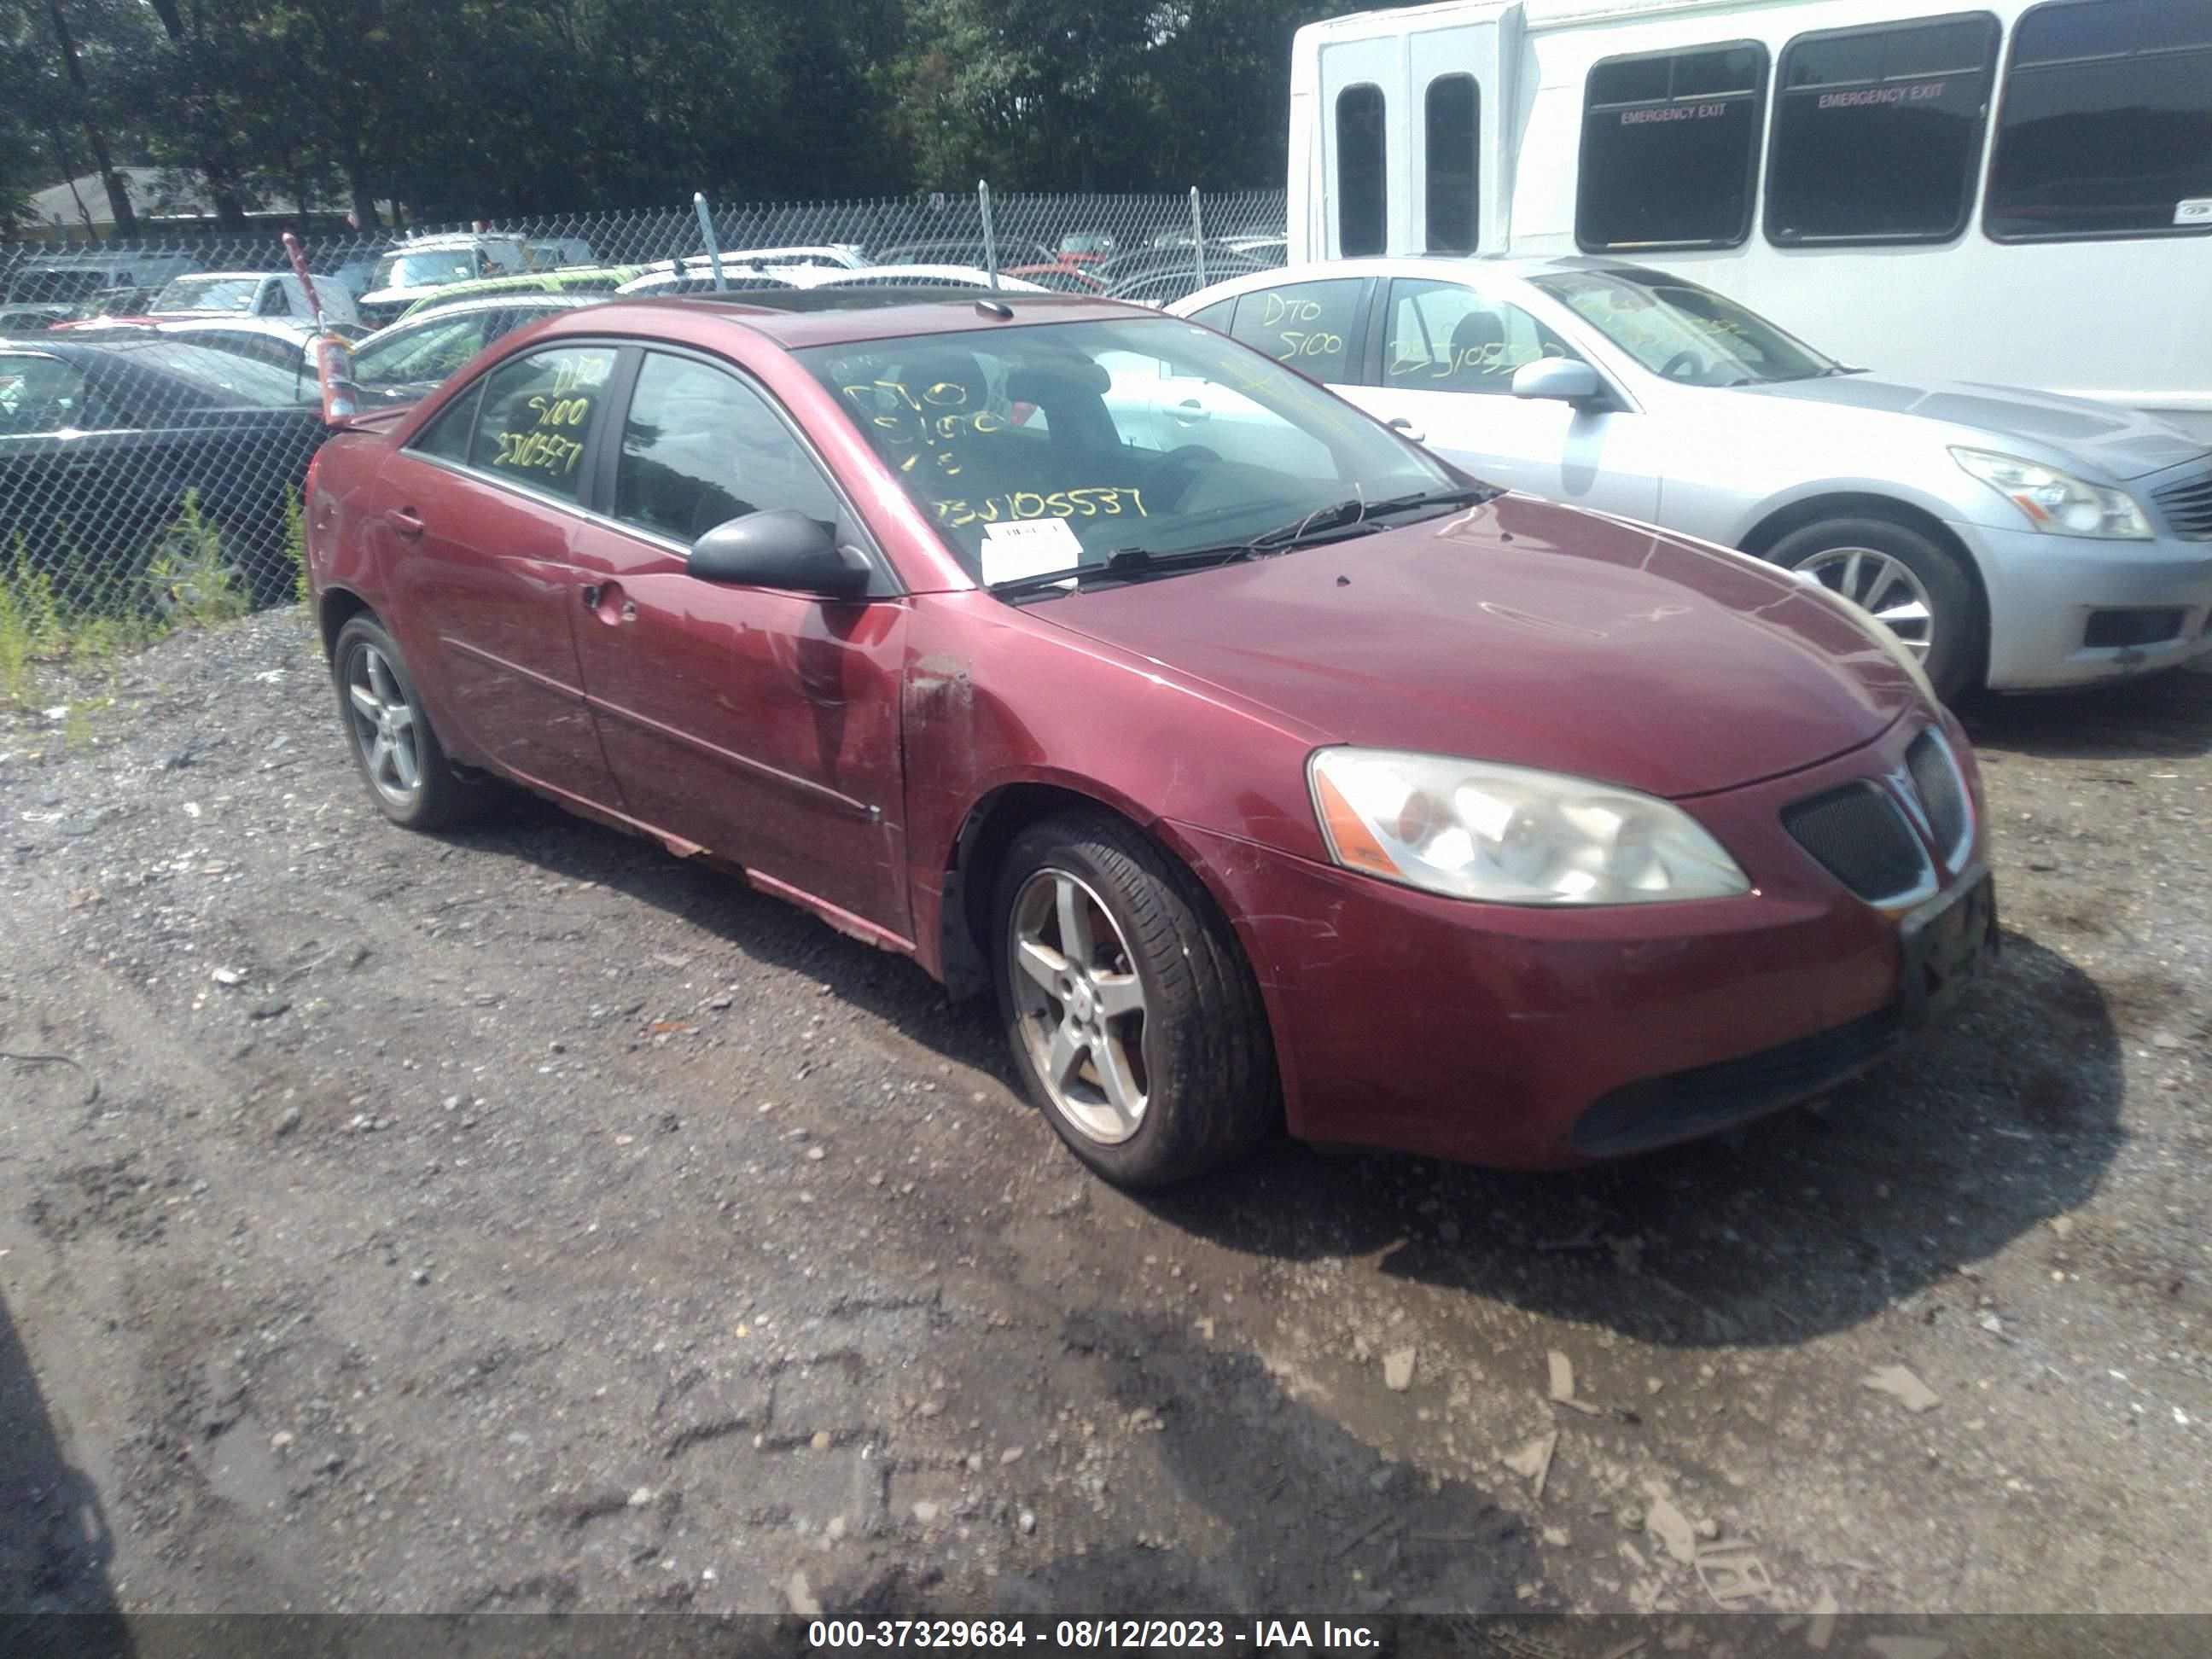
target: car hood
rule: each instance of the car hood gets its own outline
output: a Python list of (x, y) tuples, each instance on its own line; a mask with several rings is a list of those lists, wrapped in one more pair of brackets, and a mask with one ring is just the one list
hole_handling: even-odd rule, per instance
[(1830, 595), (1741, 556), (1644, 526), (1514, 495), (1392, 532), (1180, 576), (1042, 601), (1032, 614), (1257, 706), (1319, 744), (1337, 742), (1444, 754), (1565, 771), (1674, 799), (1711, 792), (1802, 769), (1870, 741), (1920, 700), (1912, 680), (1863, 619)]
[(1918, 417), (1973, 431), (1966, 440), (2002, 450), (2008, 441), (2023, 440), (2076, 456), (2114, 481), (2130, 480), (2202, 456), (2205, 447), (2186, 433), (2158, 419), (2109, 404), (2004, 386), (1939, 381), (1908, 381), (1862, 374), (1738, 388), (1762, 397)]

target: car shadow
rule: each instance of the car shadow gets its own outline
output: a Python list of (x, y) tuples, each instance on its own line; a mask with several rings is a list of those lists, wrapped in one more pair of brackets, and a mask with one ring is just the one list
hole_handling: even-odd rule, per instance
[(70, 1462), (6, 1304), (0, 1301), (0, 1492), (7, 1495), (0, 1508), (0, 1654), (127, 1656), (134, 1647), (113, 1595), (109, 1573), (114, 1544), (98, 1493), (88, 1477)]
[(2078, 691), (2008, 696), (1982, 695), (1959, 712), (1977, 748), (2051, 758), (2096, 759), (2183, 758), (2212, 753), (2212, 672), (2180, 670), (2112, 685)]
[[(2007, 931), (2001, 956), (1947, 1020), (1875, 1072), (1838, 1090), (1815, 1110), (1790, 1110), (1719, 1138), (1577, 1172), (1516, 1175), (1390, 1154), (1327, 1156), (1285, 1140), (1224, 1171), (1139, 1200), (1166, 1223), (1242, 1255), (1296, 1261), (1374, 1256), (1382, 1272), (1675, 1346), (1782, 1344), (1851, 1325), (1992, 1254), (2039, 1223), (2081, 1205), (2097, 1188), (2122, 1142), (2123, 1065), (2112, 1009), (2088, 975), (2021, 933)], [(908, 960), (845, 939), (794, 906), (532, 800), (503, 820), (454, 838), (505, 851), (567, 878), (593, 881), (714, 933), (751, 961), (806, 975), (934, 1053), (1021, 1090), (993, 1009), (982, 1000), (957, 1006)]]
[(1999, 962), (1942, 1024), (1872, 1073), (1838, 1089), (1815, 1109), (1787, 1111), (1727, 1135), (1579, 1172), (1516, 1175), (1382, 1155), (1329, 1158), (1288, 1145), (1196, 1188), (1149, 1198), (1159, 1217), (1235, 1251), (1294, 1260), (1373, 1256), (1389, 1275), (1502, 1300), (1548, 1316), (1599, 1325), (1644, 1342), (1679, 1347), (1778, 1345), (1850, 1327), (1989, 1256), (2039, 1223), (2081, 1204), (2096, 1189), (2125, 1137), (2118, 1123), (2124, 1085), (2120, 1043), (2101, 992), (2073, 964), (2017, 933), (2007, 933)]

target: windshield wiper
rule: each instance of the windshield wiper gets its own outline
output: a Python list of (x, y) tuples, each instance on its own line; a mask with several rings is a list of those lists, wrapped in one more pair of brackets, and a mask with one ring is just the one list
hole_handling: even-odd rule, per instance
[(1080, 587), (1102, 580), (1124, 581), (1227, 563), (1288, 550), (1297, 546), (1349, 533), (1374, 533), (1361, 527), (1370, 520), (1425, 508), (1441, 509), (1487, 501), (1503, 492), (1495, 486), (1478, 485), (1413, 493), (1372, 502), (1357, 496), (1316, 508), (1299, 519), (1244, 539), (1164, 551), (1129, 545), (1111, 550), (1103, 563), (1079, 565), (989, 586), (991, 592), (1011, 597), (1071, 585)]

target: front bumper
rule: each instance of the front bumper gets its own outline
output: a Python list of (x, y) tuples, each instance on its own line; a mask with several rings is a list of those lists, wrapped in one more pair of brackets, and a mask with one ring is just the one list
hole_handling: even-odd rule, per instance
[[(1907, 1022), (1900, 920), (1856, 898), (1787, 836), (1779, 809), (1850, 781), (1894, 774), (1919, 723), (1902, 722), (1874, 744), (1802, 772), (1683, 803), (1729, 848), (1756, 885), (1742, 898), (1578, 910), (1473, 904), (1421, 893), (1181, 825), (1176, 831), (1213, 877), (1256, 970), (1272, 1023), (1291, 1133), (1312, 1141), (1385, 1147), (1499, 1167), (1565, 1167), (1689, 1137), (1811, 1097), (1893, 1051)], [(1623, 1091), (1659, 1088), (1702, 1102), (1698, 1073), (1735, 1066), (1757, 1087), (1706, 1113), (1693, 1104), (1655, 1120), (1642, 1108), (1621, 1114), (1622, 1135), (1577, 1134), (1586, 1114)], [(1944, 896), (1964, 886), (1981, 848), (1979, 789), (1973, 789), (1977, 830), (1959, 867), (1942, 870)]]
[[(2176, 665), (2212, 648), (2212, 544), (2163, 535), (2150, 541), (2094, 541), (1954, 522), (1951, 527), (1976, 554), (1988, 598), (1990, 623), (1989, 686), (1998, 690), (2056, 689), (2123, 678)], [(2100, 611), (2171, 608), (2183, 612), (2176, 633), (2160, 642), (2115, 647), (2085, 644), (2091, 617)]]

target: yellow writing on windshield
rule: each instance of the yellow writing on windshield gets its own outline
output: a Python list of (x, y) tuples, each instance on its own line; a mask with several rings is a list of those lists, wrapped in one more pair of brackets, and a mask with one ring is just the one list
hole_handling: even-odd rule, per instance
[(1139, 489), (1126, 487), (1091, 487), (1047, 492), (1018, 491), (990, 496), (972, 503), (965, 499), (937, 500), (932, 502), (939, 522), (956, 529), (976, 523), (1016, 522), (1048, 518), (1066, 519), (1102, 516), (1149, 516)]

